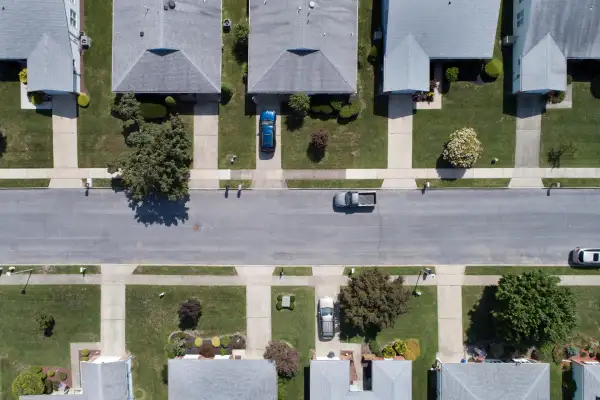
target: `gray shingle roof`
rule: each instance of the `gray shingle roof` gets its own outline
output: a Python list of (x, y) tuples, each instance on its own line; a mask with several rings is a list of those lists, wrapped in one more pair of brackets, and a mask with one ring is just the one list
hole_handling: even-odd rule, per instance
[(0, 0), (0, 60), (27, 60), (28, 74), (28, 91), (49, 90), (75, 92), (75, 80), (73, 62), (74, 55), (69, 40), (69, 29), (63, 0)]
[(574, 378), (576, 373), (582, 370), (582, 382), (577, 383), (583, 387), (577, 387), (577, 391), (576, 398), (583, 400), (596, 400), (600, 395), (600, 364), (579, 364), (574, 362), (572, 365), (573, 368)]
[[(570, 0), (567, 7), (564, 0), (531, 0), (530, 7), (524, 9), (524, 15), (526, 31), (519, 40), (524, 40), (523, 49), (520, 55), (515, 53), (514, 57), (521, 57), (521, 68), (520, 75), (522, 91), (545, 90), (566, 90), (566, 59), (600, 59), (600, 0)], [(522, 7), (526, 7), (528, 3), (524, 2)], [(547, 43), (553, 42), (552, 47)]]
[(248, 92), (253, 93), (289, 93), (298, 92), (321, 93), (356, 93), (357, 77), (357, 34), (358, 30), (357, 9), (358, 4), (356, 0), (250, 0), (249, 64), (248, 71)]
[(440, 375), (441, 382), (440, 399), (445, 400), (548, 400), (550, 396), (550, 384), (549, 365), (541, 363), (531, 364), (497, 363), (474, 363), (458, 364), (442, 364)]
[[(429, 59), (487, 59), (492, 58), (500, 5), (500, 0), (426, 0), (389, 0), (388, 10), (384, 15), (385, 43), (384, 70), (384, 91), (429, 90)], [(406, 40), (410, 35), (428, 57), (427, 59), (412, 45)], [(415, 59), (406, 56), (411, 47), (414, 51)], [(416, 70), (426, 71), (428, 75), (409, 73)], [(396, 77), (398, 73), (408, 76), (408, 80), (404, 76)]]
[(350, 391), (350, 360), (312, 360), (310, 364), (310, 400), (340, 400), (344, 399), (377, 400), (412, 400), (412, 361), (392, 361), (386, 360), (372, 361), (372, 391)]
[(267, 360), (206, 360), (184, 359), (170, 359), (168, 363), (168, 400), (277, 400), (277, 375), (274, 364)]
[(161, 93), (220, 93), (221, 81), (221, 0), (175, 0), (175, 9), (164, 10), (166, 0), (114, 0), (113, 34), (112, 87), (114, 92)]

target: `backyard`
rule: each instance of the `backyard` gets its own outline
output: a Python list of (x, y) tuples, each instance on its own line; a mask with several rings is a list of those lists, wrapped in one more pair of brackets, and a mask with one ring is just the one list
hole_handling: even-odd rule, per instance
[(7, 62), (0, 62), (0, 98), (3, 102), (0, 106), (0, 168), (51, 168), (53, 164), (52, 143), (52, 122), (51, 111), (22, 110), (20, 104), (20, 83), (18, 79), (18, 75), (20, 68), (18, 64)]
[[(375, 73), (378, 67), (367, 64), (367, 52), (371, 47), (372, 27), (376, 28), (380, 26), (379, 18), (381, 14), (377, 3), (359, 2), (358, 19), (359, 29), (359, 49), (366, 49), (359, 54), (362, 67), (358, 69), (358, 93), (362, 107), (360, 114), (354, 121), (339, 123), (335, 118), (331, 119), (315, 116), (306, 117), (301, 127), (287, 125), (287, 118), (283, 116), (282, 125), (282, 168), (287, 169), (362, 168), (387, 168), (387, 101), (384, 97), (374, 95), (378, 78)], [(329, 135), (329, 143), (323, 159), (311, 159), (311, 152), (307, 151), (310, 140), (312, 134), (321, 129), (328, 131)]]
[[(0, 398), (10, 398), (10, 384), (18, 372), (30, 366), (56, 366), (70, 369), (70, 342), (96, 342), (100, 340), (100, 287), (90, 285), (68, 286), (46, 286), (36, 285), (27, 287), (25, 295), (21, 286), (0, 286), (0, 301), (2, 305), (2, 324), (0, 324), (0, 360), (2, 368), (0, 392)], [(55, 326), (50, 336), (44, 336), (36, 321), (36, 317), (41, 312), (51, 314), (55, 321)]]
[(304, 393), (305, 385), (305, 374), (308, 370), (311, 354), (311, 349), (315, 349), (315, 326), (316, 320), (315, 297), (314, 288), (304, 287), (271, 287), (271, 298), (276, 299), (278, 294), (289, 294), (295, 296), (295, 307), (292, 311), (285, 309), (278, 311), (273, 305), (272, 309), (272, 336), (273, 340), (282, 340), (290, 344), (300, 353), (301, 359), (301, 363), (300, 368), (296, 376), (283, 384), (285, 389), (285, 396), (282, 400), (300, 400), (309, 395)]
[[(204, 337), (245, 332), (245, 289), (241, 287), (171, 287), (167, 288), (158, 286), (128, 286), (126, 290), (126, 327), (127, 349), (137, 358), (134, 367), (134, 384), (137, 394), (141, 392), (151, 398), (167, 398), (167, 375), (165, 347), (170, 334), (179, 330), (177, 309), (181, 303), (189, 298), (198, 298), (202, 305), (202, 313), (196, 329), (201, 332)], [(164, 291), (165, 295), (161, 298), (157, 295)]]

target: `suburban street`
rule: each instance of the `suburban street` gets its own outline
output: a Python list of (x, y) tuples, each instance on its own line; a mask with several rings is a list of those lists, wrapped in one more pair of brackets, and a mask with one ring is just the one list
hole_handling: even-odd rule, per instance
[(156, 222), (152, 213), (131, 209), (124, 194), (106, 190), (92, 190), (87, 198), (82, 190), (0, 190), (0, 249), (5, 263), (165, 263), (272, 265), (331, 265), (335, 264), (364, 265), (457, 264), (566, 264), (569, 251), (577, 246), (600, 246), (600, 192), (592, 190), (555, 190), (548, 197), (545, 190), (436, 190), (423, 194), (419, 191), (379, 191), (378, 206), (372, 213), (345, 214), (332, 210), (332, 197), (335, 191), (244, 191), (239, 199), (234, 191), (225, 199), (223, 191), (194, 191), (187, 205), (187, 220), (177, 219), (186, 215), (183, 209), (170, 206), (164, 223)]

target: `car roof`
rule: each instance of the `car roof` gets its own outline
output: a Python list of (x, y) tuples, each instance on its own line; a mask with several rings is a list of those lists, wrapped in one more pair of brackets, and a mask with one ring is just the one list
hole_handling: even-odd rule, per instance
[(583, 253), (583, 262), (589, 262), (600, 263), (598, 260), (599, 255), (598, 257), (597, 255), (597, 260), (594, 260), (594, 255), (600, 253), (600, 249), (582, 249)]
[(276, 116), (276, 115), (275, 111), (267, 110), (263, 111), (262, 110), (261, 117), (260, 115), (261, 120), (274, 121)]

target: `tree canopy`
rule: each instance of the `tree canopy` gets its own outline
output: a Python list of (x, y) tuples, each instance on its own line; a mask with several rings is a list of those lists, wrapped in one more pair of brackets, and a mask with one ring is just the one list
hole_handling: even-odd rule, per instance
[(202, 313), (202, 305), (198, 299), (192, 298), (194, 299), (189, 299), (182, 303), (180, 305), (178, 313), (179, 317), (180, 324), (179, 325), (181, 329), (192, 329), (196, 327), (198, 323), (200, 317)]
[(345, 322), (361, 333), (375, 333), (386, 327), (393, 325), (398, 316), (408, 311), (407, 303), (410, 297), (410, 291), (403, 286), (404, 280), (402, 276), (391, 281), (387, 273), (377, 268), (364, 268), (362, 272), (350, 278), (348, 285), (341, 288), (340, 299)]
[(300, 366), (300, 355), (296, 350), (283, 341), (271, 341), (265, 349), (264, 358), (274, 361), (278, 375), (283, 378), (292, 378), (297, 372)]
[(25, 371), (16, 377), (12, 384), (12, 391), (13, 395), (17, 398), (20, 396), (29, 395), (38, 395), (44, 393), (44, 383), (39, 375), (30, 371)]
[(578, 323), (578, 318), (575, 295), (570, 288), (557, 285), (561, 281), (558, 277), (547, 274), (541, 270), (536, 270), (520, 275), (510, 273), (503, 275), (499, 282), (492, 314), (497, 335), (505, 343), (520, 348), (532, 346), (540, 346), (547, 343), (557, 343), (564, 342), (570, 338), (574, 329)]

